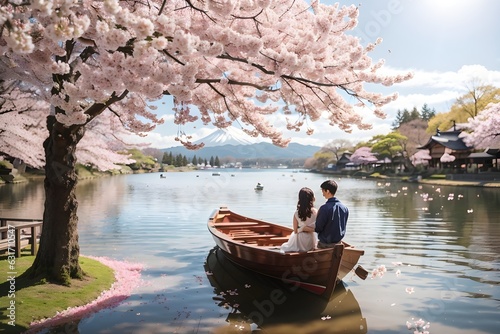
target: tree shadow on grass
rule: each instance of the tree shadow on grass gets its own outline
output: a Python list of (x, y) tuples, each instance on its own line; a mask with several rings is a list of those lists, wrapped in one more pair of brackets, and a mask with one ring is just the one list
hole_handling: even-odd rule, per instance
[[(30, 279), (25, 272), (18, 276), (16, 271), (9, 272), (4, 273), (6, 274), (6, 281), (0, 284), (0, 297), (7, 297), (7, 301), (6, 305), (2, 305), (0, 311), (0, 332), (9, 333), (21, 333), (27, 329), (26, 327), (19, 325), (16, 321), (16, 315), (18, 314), (20, 306), (16, 299), (16, 294), (21, 290), (28, 287), (41, 284), (44, 282), (39, 279)], [(7, 261), (7, 255), (0, 256), (0, 261)]]

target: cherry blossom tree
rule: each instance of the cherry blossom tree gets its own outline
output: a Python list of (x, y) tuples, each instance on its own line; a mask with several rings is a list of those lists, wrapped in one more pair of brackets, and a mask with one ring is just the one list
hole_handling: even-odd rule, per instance
[(410, 159), (412, 163), (414, 166), (423, 165), (423, 166), (428, 165), (429, 160), (433, 159), (432, 158), (430, 155), (430, 151), (426, 149), (427, 150), (418, 150), (417, 152), (410, 156)]
[(372, 153), (372, 149), (369, 147), (364, 146), (359, 148), (351, 155), (350, 159), (353, 163), (361, 165), (366, 165), (372, 163), (378, 162), (378, 158)]
[[(46, 197), (40, 248), (31, 270), (33, 275), (45, 275), (68, 284), (70, 278), (80, 276), (75, 189), (77, 179), (75, 174), (76, 146), (84, 137), (85, 131), (94, 119), (114, 117), (128, 130), (142, 135), (162, 122), (150, 103), (167, 95), (173, 96), (175, 124), (181, 125), (197, 120), (223, 128), (238, 121), (250, 135), (270, 138), (275, 145), (286, 146), (289, 140), (283, 137), (281, 131), (273, 126), (267, 116), (274, 113), (284, 114), (288, 119), (288, 129), (313, 133), (305, 124), (323, 117), (332, 125), (349, 132), (353, 126), (363, 129), (371, 128), (356, 111), (356, 107), (365, 106), (380, 117), (385, 116), (381, 108), (398, 97), (396, 93), (385, 95), (365, 90), (365, 84), (380, 84), (388, 86), (411, 78), (411, 74), (389, 75), (382, 74), (383, 60), (373, 62), (368, 53), (381, 41), (363, 46), (357, 38), (347, 33), (357, 25), (358, 8), (354, 6), (324, 5), (315, 0), (310, 3), (300, 0), (233, 0), (211, 1), (185, 0), (158, 1), (80, 0), (3, 0), (0, 12), (0, 68), (5, 80), (18, 80), (33, 87), (52, 108), (47, 120), (48, 136), (44, 143), (46, 176), (45, 185)], [(195, 148), (187, 136), (179, 136), (179, 140), (188, 147)]]
[(464, 142), (469, 146), (481, 149), (492, 148), (500, 148), (500, 103), (491, 103), (475, 117), (469, 119), (467, 123), (460, 125), (471, 132), (463, 131), (460, 136), (463, 137)]
[(440, 158), (440, 162), (445, 163), (447, 163), (455, 161), (456, 157), (450, 154), (445, 152)]

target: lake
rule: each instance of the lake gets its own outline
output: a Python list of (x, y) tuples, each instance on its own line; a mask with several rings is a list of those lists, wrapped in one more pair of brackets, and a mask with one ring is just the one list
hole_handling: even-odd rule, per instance
[[(236, 212), (256, 218), (291, 226), (299, 189), (306, 186), (315, 191), (317, 208), (325, 202), (319, 186), (329, 176), (288, 170), (222, 169), (219, 176), (213, 176), (211, 171), (164, 173), (165, 178), (160, 178), (159, 173), (116, 176), (80, 181), (77, 189), (80, 245), (82, 255), (102, 256), (144, 264), (143, 281), (130, 297), (115, 308), (103, 310), (82, 320), (70, 330), (58, 328), (54, 333), (328, 333), (414, 333), (408, 327), (429, 323), (428, 333), (498, 333), (500, 329), (500, 188), (436, 186), (400, 182), (334, 177), (339, 184), (338, 198), (351, 209), (345, 241), (366, 250), (359, 263), (369, 271), (378, 270), (384, 275), (362, 279), (347, 276), (328, 303), (305, 292), (287, 293), (279, 300), (273, 299), (273, 291), (286, 289), (273, 281), (247, 272), (227, 262), (214, 248), (215, 244), (206, 226), (207, 219), (216, 207), (225, 206)], [(0, 217), (41, 218), (43, 211), (43, 182), (0, 185)], [(264, 191), (253, 190), (258, 181), (264, 185)]]

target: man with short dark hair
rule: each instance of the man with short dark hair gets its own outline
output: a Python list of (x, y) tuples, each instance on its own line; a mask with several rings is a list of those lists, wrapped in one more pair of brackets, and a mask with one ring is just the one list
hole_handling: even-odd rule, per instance
[(338, 187), (337, 183), (333, 180), (327, 180), (321, 184), (321, 190), (327, 202), (319, 208), (316, 219), (315, 230), (318, 234), (318, 248), (332, 248), (344, 238), (346, 232), (346, 228), (349, 212), (348, 208), (335, 197)]

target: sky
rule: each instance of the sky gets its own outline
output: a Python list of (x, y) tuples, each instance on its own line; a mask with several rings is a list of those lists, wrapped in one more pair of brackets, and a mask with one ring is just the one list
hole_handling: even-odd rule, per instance
[[(363, 45), (374, 41), (380, 36), (384, 41), (370, 54), (374, 62), (385, 58), (385, 71), (413, 72), (414, 76), (412, 80), (389, 87), (369, 87), (375, 92), (387, 93), (398, 92), (399, 98), (382, 109), (387, 113), (386, 119), (379, 119), (370, 112), (362, 112), (365, 121), (373, 124), (372, 130), (360, 130), (356, 128), (349, 135), (336, 127), (329, 126), (326, 117), (308, 125), (315, 130), (311, 137), (304, 132), (286, 132), (283, 121), (277, 118), (273, 122), (293, 142), (309, 145), (323, 146), (335, 139), (347, 139), (354, 143), (368, 140), (375, 135), (389, 133), (398, 110), (412, 110), (415, 106), (419, 111), (425, 103), (437, 113), (448, 112), (456, 99), (464, 94), (473, 81), (500, 87), (500, 21), (497, 16), (500, 11), (500, 1), (496, 0), (375, 0), (341, 1), (321, 0), (323, 4), (359, 5), (359, 24), (351, 33), (359, 37)], [(174, 139), (180, 130), (192, 135), (192, 142), (211, 134), (216, 128), (199, 123), (192, 125), (184, 125), (181, 130), (173, 122), (172, 104), (165, 100), (158, 109), (164, 114), (165, 122), (142, 140), (157, 148), (166, 148), (180, 145)]]

